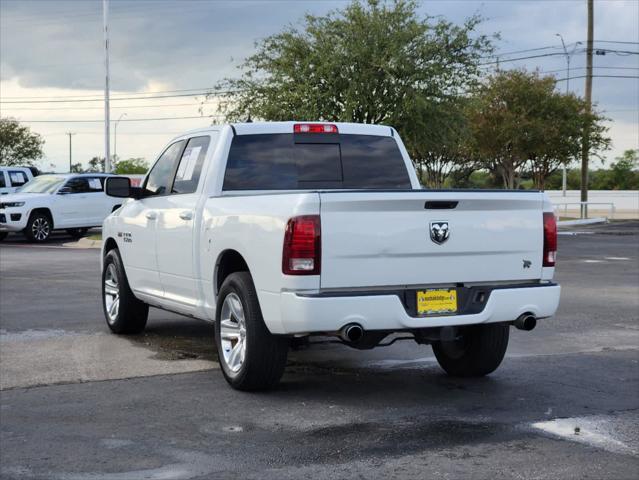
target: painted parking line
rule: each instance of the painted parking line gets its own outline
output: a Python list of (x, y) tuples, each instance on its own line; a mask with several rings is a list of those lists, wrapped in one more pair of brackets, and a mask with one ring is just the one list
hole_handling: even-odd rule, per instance
[(614, 453), (633, 455), (639, 454), (639, 442), (634, 432), (639, 422), (639, 415), (635, 412), (626, 412), (616, 415), (597, 415), (581, 417), (555, 419), (550, 421), (532, 423), (532, 428), (563, 439), (584, 444)]
[(603, 257), (607, 260), (618, 261), (627, 261), (631, 259), (628, 257)]

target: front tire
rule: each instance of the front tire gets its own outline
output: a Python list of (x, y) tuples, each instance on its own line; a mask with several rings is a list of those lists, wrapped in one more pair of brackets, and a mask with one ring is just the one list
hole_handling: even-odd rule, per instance
[(74, 228), (70, 229), (66, 229), (67, 234), (76, 239), (80, 239), (81, 238), (88, 232), (88, 228)]
[(106, 321), (111, 331), (117, 334), (135, 334), (144, 331), (148, 316), (148, 305), (136, 298), (130, 289), (119, 252), (116, 248), (109, 251), (105, 257), (102, 275), (102, 299), (103, 309)]
[(432, 348), (439, 364), (449, 375), (463, 377), (477, 377), (486, 375), (496, 370), (502, 362), (508, 345), (510, 325), (501, 323), (468, 326), (461, 328), (459, 338), (453, 341), (432, 343)]
[(219, 292), (216, 311), (215, 340), (222, 372), (228, 383), (237, 390), (250, 391), (269, 389), (278, 383), (285, 369), (289, 343), (289, 338), (274, 335), (269, 332), (264, 322), (252, 278), (248, 272), (236, 272), (226, 278)]
[(31, 214), (24, 231), (25, 235), (29, 241), (36, 243), (43, 243), (48, 240), (53, 229), (53, 224), (49, 214), (42, 212), (35, 212)]

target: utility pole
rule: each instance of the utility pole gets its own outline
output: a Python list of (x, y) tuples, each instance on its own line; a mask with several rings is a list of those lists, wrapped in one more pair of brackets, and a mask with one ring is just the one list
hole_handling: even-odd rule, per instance
[(72, 136), (76, 134), (72, 132), (68, 132), (66, 133), (69, 137), (69, 172), (72, 173)]
[(104, 37), (105, 59), (105, 79), (104, 102), (104, 117), (105, 139), (105, 172), (111, 172), (110, 144), (110, 108), (109, 104), (110, 96), (109, 84), (110, 80), (109, 69), (109, 46), (108, 23), (108, 18), (109, 0), (103, 0), (103, 23)]
[[(582, 42), (576, 42), (573, 47), (569, 53), (563, 38), (563, 37), (560, 33), (554, 34), (559, 37), (561, 41), (565, 56), (567, 64), (566, 85), (566, 94), (568, 94), (570, 90), (569, 86), (570, 78), (570, 63), (572, 55), (575, 53), (577, 46), (582, 44)], [(565, 197), (567, 188), (567, 173), (566, 166), (565, 163), (562, 167), (562, 196)]]
[[(587, 44), (586, 55), (587, 61), (586, 70), (585, 95), (587, 114), (590, 115), (592, 105), (592, 86), (593, 64), (594, 8), (594, 0), (588, 0), (587, 6), (588, 12)], [(582, 144), (581, 181), (581, 202), (588, 202), (588, 183), (589, 141), (590, 127), (587, 122), (584, 128)], [(587, 204), (582, 203), (581, 208), (581, 218), (588, 218), (588, 211)]]

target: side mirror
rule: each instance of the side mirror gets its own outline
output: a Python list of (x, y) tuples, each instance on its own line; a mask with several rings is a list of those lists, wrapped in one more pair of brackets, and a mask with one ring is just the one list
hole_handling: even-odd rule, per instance
[(130, 183), (130, 179), (127, 177), (107, 177), (105, 185), (105, 191), (106, 195), (113, 197), (122, 198), (128, 198), (132, 196), (132, 189)]
[(62, 195), (64, 195), (72, 193), (72, 191), (71, 187), (70, 187), (64, 186), (66, 187), (63, 187), (58, 190), (57, 194)]
[(120, 198), (128, 198), (139, 199), (144, 196), (142, 188), (131, 186), (131, 179), (127, 177), (118, 176), (116, 177), (107, 177), (105, 184), (105, 192), (108, 196)]

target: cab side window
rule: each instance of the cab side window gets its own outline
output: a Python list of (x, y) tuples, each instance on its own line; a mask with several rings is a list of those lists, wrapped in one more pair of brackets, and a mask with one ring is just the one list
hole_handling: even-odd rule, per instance
[(28, 179), (25, 173), (21, 171), (13, 171), (9, 170), (8, 172), (10, 180), (11, 183), (13, 187), (19, 187), (23, 185), (28, 182)]
[(159, 158), (151, 170), (148, 176), (144, 186), (147, 195), (167, 195), (170, 191), (176, 164), (184, 147), (185, 141), (181, 140), (170, 145)]
[(69, 179), (65, 185), (62, 189), (64, 192), (72, 194), (86, 193), (90, 191), (88, 182), (86, 178), (77, 177)]
[(4, 172), (2, 171), (0, 171), (0, 188), (4, 188), (6, 187), (5, 180)]
[(204, 161), (210, 141), (210, 136), (190, 138), (181, 158), (177, 170), (171, 193), (181, 194), (194, 193), (197, 189)]

